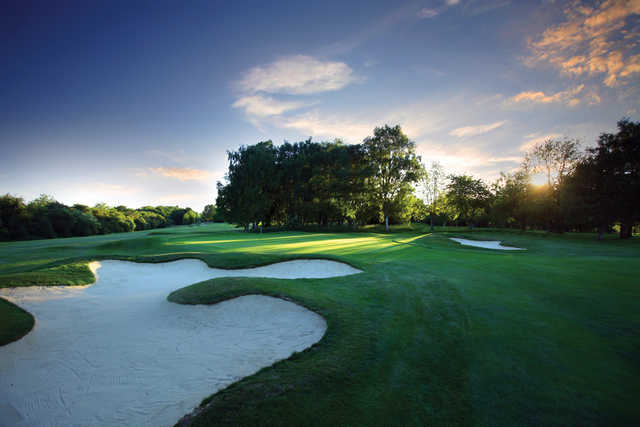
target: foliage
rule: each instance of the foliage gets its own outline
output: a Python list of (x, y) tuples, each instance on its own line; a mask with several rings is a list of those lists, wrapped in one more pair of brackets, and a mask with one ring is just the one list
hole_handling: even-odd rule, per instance
[(446, 177), (442, 166), (438, 161), (433, 161), (428, 171), (425, 171), (422, 179), (423, 195), (425, 202), (428, 207), (429, 220), (432, 227), (434, 226), (434, 218), (438, 210), (438, 201), (440, 196), (444, 189), (444, 185)]
[(76, 204), (70, 207), (58, 202), (52, 196), (42, 195), (26, 205), (21, 197), (6, 194), (0, 197), (0, 240), (22, 240), (27, 239), (83, 236), (159, 228), (175, 224), (183, 224), (186, 216), (188, 223), (194, 222), (198, 218), (196, 213), (189, 209), (181, 209), (176, 206), (170, 207), (164, 206), (152, 207), (148, 206), (138, 209), (132, 209), (125, 206), (120, 206), (113, 208), (101, 203), (93, 207), (80, 204)]
[(523, 228), (526, 228), (527, 220), (527, 207), (532, 190), (527, 172), (523, 170), (520, 170), (510, 174), (501, 173), (500, 177), (492, 186), (493, 200), (491, 210), (492, 222), (496, 225), (504, 227), (518, 225)]
[(410, 184), (418, 179), (422, 171), (419, 159), (415, 154), (415, 144), (409, 141), (398, 126), (392, 128), (385, 126), (374, 131), (374, 137), (366, 139), (363, 144), (345, 145), (340, 141), (315, 143), (310, 140), (291, 144), (287, 142), (276, 148), (270, 140), (251, 146), (241, 146), (237, 151), (228, 153), (229, 167), (225, 184), (218, 182), (217, 211), (222, 213), (225, 219), (248, 229), (251, 224), (255, 228), (258, 224), (268, 227), (274, 224), (294, 227), (316, 224), (323, 226), (348, 223), (352, 225), (379, 222), (381, 215), (388, 218), (391, 214), (398, 221), (412, 217), (410, 205), (413, 190)]
[(486, 185), (483, 181), (467, 175), (449, 175), (450, 182), (447, 187), (447, 198), (450, 204), (456, 208), (458, 213), (456, 221), (466, 223), (471, 227), (481, 219), (483, 215), (486, 215), (491, 195)]
[(525, 170), (530, 173), (544, 173), (547, 180), (547, 185), (551, 187), (558, 187), (568, 175), (570, 175), (581, 157), (578, 149), (580, 144), (578, 140), (567, 139), (561, 140), (548, 139), (543, 142), (534, 146), (525, 156), (524, 165)]
[(404, 206), (403, 201), (412, 191), (411, 185), (419, 181), (424, 173), (424, 169), (420, 161), (420, 157), (415, 154), (415, 143), (409, 140), (399, 126), (392, 127), (386, 126), (375, 128), (373, 137), (367, 137), (362, 144), (368, 164), (373, 170), (371, 178), (371, 187), (375, 200), (380, 204), (383, 215), (388, 220), (389, 216), (402, 210)]
[(182, 224), (187, 225), (193, 224), (199, 221), (199, 216), (196, 212), (189, 208), (187, 208), (187, 209), (183, 216), (182, 220)]
[(200, 216), (203, 221), (214, 221), (216, 217), (216, 214), (217, 210), (215, 205), (214, 205), (209, 204), (204, 207), (203, 211)]
[(370, 203), (364, 190), (369, 172), (365, 165), (361, 146), (348, 146), (339, 141), (316, 143), (309, 140), (298, 143), (286, 143), (276, 148), (269, 140), (253, 146), (242, 147), (236, 152), (229, 152), (229, 170), (226, 177), (227, 184), (218, 183), (218, 197), (216, 201), (216, 214), (221, 213), (226, 220), (245, 227), (261, 225), (268, 227), (274, 224), (282, 224), (295, 227), (310, 224), (330, 225), (348, 222), (353, 223), (368, 215), (366, 208)]
[(624, 119), (617, 123), (618, 133), (614, 134), (604, 133), (600, 135), (597, 146), (589, 149), (587, 157), (578, 164), (576, 172), (570, 184), (574, 193), (578, 194), (582, 200), (582, 206), (590, 217), (591, 222), (596, 224), (602, 231), (615, 221), (620, 223), (620, 238), (631, 238), (632, 229), (640, 220), (640, 122), (634, 122)]

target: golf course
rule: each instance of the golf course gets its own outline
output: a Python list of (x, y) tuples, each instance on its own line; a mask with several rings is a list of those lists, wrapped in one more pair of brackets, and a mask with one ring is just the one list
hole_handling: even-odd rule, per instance
[[(213, 305), (245, 295), (264, 295), (292, 302), (320, 315), (326, 322), (326, 332), (317, 343), (214, 392), (203, 394), (201, 407), (180, 422), (186, 425), (634, 425), (640, 420), (637, 398), (640, 394), (640, 321), (638, 277), (639, 239), (621, 239), (609, 236), (598, 242), (593, 234), (528, 232), (460, 227), (397, 226), (385, 234), (379, 226), (357, 232), (298, 232), (244, 233), (226, 224), (179, 226), (157, 230), (84, 237), (0, 243), (0, 287), (87, 285), (95, 281), (89, 262), (115, 260), (156, 263), (185, 259), (202, 259), (210, 268), (233, 269), (258, 267), (298, 259), (322, 259), (342, 262), (363, 272), (337, 277), (305, 279), (283, 279), (252, 277), (220, 277), (176, 289), (165, 296), (172, 305)], [(41, 325), (37, 317), (0, 298), (0, 353)], [(503, 251), (462, 245), (450, 238), (491, 241), (526, 250)], [(56, 329), (60, 337), (70, 332)], [(123, 348), (136, 343), (121, 342)]]

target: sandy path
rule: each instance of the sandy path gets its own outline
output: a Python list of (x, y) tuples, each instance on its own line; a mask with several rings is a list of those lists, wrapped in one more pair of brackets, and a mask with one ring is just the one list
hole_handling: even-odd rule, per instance
[(523, 248), (512, 247), (508, 246), (502, 246), (500, 241), (478, 241), (459, 238), (449, 238), (452, 240), (464, 245), (472, 246), (490, 249), (501, 250), (527, 250)]
[(183, 260), (162, 264), (141, 264), (119, 261), (102, 261), (96, 284), (85, 287), (39, 287), (0, 289), (0, 295), (28, 310), (37, 318), (34, 330), (22, 339), (0, 348), (0, 425), (171, 425), (195, 407), (207, 395), (319, 341), (326, 331), (326, 322), (318, 315), (293, 303), (270, 297), (254, 295), (237, 298), (210, 306), (186, 306), (168, 302), (165, 297), (173, 290), (209, 278), (227, 276), (273, 277), (277, 278), (332, 277), (360, 272), (345, 264), (321, 260), (292, 261), (253, 269), (231, 271), (211, 269), (199, 260)]

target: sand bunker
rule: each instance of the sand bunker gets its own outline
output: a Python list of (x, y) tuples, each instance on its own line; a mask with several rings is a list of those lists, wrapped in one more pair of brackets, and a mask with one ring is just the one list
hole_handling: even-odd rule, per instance
[(478, 241), (459, 238), (449, 238), (452, 240), (464, 245), (479, 247), (488, 249), (505, 250), (527, 250), (523, 248), (512, 247), (506, 246), (502, 246), (500, 241)]
[(213, 277), (242, 276), (285, 278), (333, 277), (361, 272), (345, 264), (323, 260), (291, 261), (253, 269), (239, 270), (210, 269), (200, 260), (181, 260), (162, 264), (141, 264), (119, 261), (102, 261), (96, 284), (84, 287), (39, 287), (0, 289), (0, 295), (33, 313), (37, 321), (33, 331), (20, 340), (0, 348), (0, 425), (172, 425), (197, 405), (206, 396), (242, 378), (308, 347), (320, 340), (327, 328), (322, 317), (300, 306), (280, 299), (256, 295), (244, 296), (213, 305), (186, 306), (168, 302), (165, 297), (175, 289)]

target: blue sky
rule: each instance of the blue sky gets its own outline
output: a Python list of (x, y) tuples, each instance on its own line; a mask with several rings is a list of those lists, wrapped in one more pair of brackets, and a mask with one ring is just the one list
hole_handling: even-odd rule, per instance
[(275, 142), (342, 138), (347, 143), (359, 143), (377, 126), (399, 124), (416, 144), (425, 164), (438, 159), (449, 173), (469, 173), (491, 182), (500, 172), (516, 169), (528, 147), (547, 138), (575, 137), (592, 146), (601, 132), (612, 132), (621, 117), (640, 120), (640, 0), (572, 1), (447, 0), (396, 2), (334, 2), (31, 2), (19, 1), (5, 6), (0, 18), (0, 86), (0, 191), (32, 199), (44, 192), (65, 203), (145, 205), (176, 204), (197, 209), (215, 201), (215, 184), (226, 172), (226, 151), (267, 139)]

